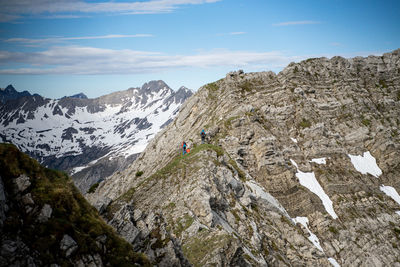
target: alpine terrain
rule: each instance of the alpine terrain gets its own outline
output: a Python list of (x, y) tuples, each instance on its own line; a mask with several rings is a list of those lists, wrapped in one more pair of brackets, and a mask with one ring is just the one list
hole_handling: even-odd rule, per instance
[(146, 256), (140, 253), (135, 253), (131, 245), (116, 234), (114, 230), (102, 220), (95, 209), (86, 201), (73, 184), (72, 180), (64, 173), (42, 167), (38, 162), (19, 151), (13, 144), (0, 144), (0, 167), (1, 171), (0, 182), (0, 266), (136, 266), (151, 266)]
[[(85, 195), (112, 227), (132, 245), (136, 252), (144, 252), (152, 263), (161, 266), (400, 266), (400, 49), (383, 55), (346, 59), (341, 57), (308, 59), (299, 63), (291, 63), (278, 74), (272, 72), (246, 73), (238, 71), (227, 74), (225, 78), (202, 87), (182, 105), (176, 118), (158, 133), (131, 166), (101, 181), (95, 192)], [(75, 120), (67, 104), (60, 105), (66, 99), (45, 104), (42, 113), (59, 112), (64, 120), (66, 114)], [(70, 142), (74, 156), (80, 151), (71, 140), (75, 130), (65, 131), (64, 142)], [(101, 127), (81, 118), (73, 127), (77, 132), (85, 121), (88, 131)], [(180, 145), (184, 140), (191, 152), (183, 155)], [(115, 132), (125, 125), (124, 121), (114, 120)], [(200, 133), (203, 128), (206, 132), (206, 144), (201, 144)], [(129, 122), (144, 125), (154, 122), (149, 117), (144, 124), (131, 118)], [(81, 141), (86, 145), (100, 141), (88, 138)], [(131, 149), (130, 145), (118, 147), (127, 154)], [(145, 140), (147, 132), (140, 132), (141, 140)], [(113, 107), (104, 105), (102, 112)], [(122, 115), (126, 110), (118, 107)], [(74, 114), (81, 112), (77, 106)]]
[(2, 99), (8, 99), (0, 108), (0, 136), (3, 142), (8, 142), (14, 144), (20, 149), (36, 159), (45, 166), (66, 171), (73, 175), (75, 183), (82, 192), (86, 192), (92, 185), (115, 172), (128, 166), (145, 147), (149, 141), (157, 132), (171, 121), (178, 111), (181, 104), (193, 93), (188, 89), (182, 86), (178, 91), (174, 91), (166, 84), (162, 80), (145, 83), (141, 88), (132, 88), (89, 100), (83, 93), (59, 99), (48, 99), (36, 94), (32, 96), (28, 93), (17, 93), (13, 87), (9, 86), (4, 90), (0, 91)]

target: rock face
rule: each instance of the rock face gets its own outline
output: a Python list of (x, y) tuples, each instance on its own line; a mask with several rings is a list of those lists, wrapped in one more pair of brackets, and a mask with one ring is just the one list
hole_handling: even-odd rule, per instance
[(149, 266), (149, 262), (145, 256), (134, 252), (131, 245), (116, 235), (98, 215), (95, 209), (89, 205), (73, 185), (71, 179), (63, 173), (41, 167), (38, 162), (18, 151), (16, 147), (12, 145), (0, 144), (0, 167), (1, 171), (0, 186), (0, 266), (131, 266), (142, 265)]
[[(400, 135), (400, 49), (380, 56), (360, 57), (349, 59), (339, 57), (310, 59), (299, 63), (292, 63), (277, 75), (272, 72), (250, 73), (246, 74), (241, 71), (229, 73), (224, 79), (205, 85), (183, 105), (177, 117), (157, 135), (129, 168), (108, 178), (99, 185), (95, 193), (86, 195), (90, 202), (100, 209), (107, 221), (139, 251), (146, 253), (153, 262), (166, 265), (267, 266), (297, 265), (302, 266), (327, 266), (334, 263), (344, 266), (399, 266), (400, 252), (398, 245), (400, 238)], [(185, 140), (191, 150), (189, 154), (182, 156), (179, 146)], [(208, 144), (200, 145), (200, 129), (206, 129)], [(151, 242), (144, 242), (150, 237)]]
[[(188, 88), (182, 88), (175, 92), (162, 81), (152, 81), (145, 84), (140, 88), (131, 88), (125, 91), (117, 92), (94, 99), (88, 99), (82, 94), (56, 100), (44, 98), (38, 95), (21, 97), (10, 100), (0, 107), (0, 140), (17, 145), (20, 149), (49, 167), (67, 171), (73, 175), (75, 183), (81, 191), (85, 192), (95, 183), (131, 164), (138, 154), (143, 151), (148, 142), (161, 128), (166, 126), (174, 117), (182, 104), (192, 93)], [(3, 92), (10, 91), (9, 86)]]

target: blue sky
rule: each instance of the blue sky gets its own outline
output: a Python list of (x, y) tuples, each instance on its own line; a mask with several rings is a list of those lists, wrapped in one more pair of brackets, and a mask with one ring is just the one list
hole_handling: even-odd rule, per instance
[(313, 57), (341, 55), (345, 57), (377, 55), (400, 48), (400, 1), (303, 0), (297, 1), (241, 0), (163, 0), (141, 1), (43, 0), (0, 0), (0, 88), (12, 83), (18, 91), (27, 90), (47, 97), (56, 98), (82, 92), (92, 98), (116, 91), (139, 86), (148, 81), (162, 79), (174, 89), (184, 85), (195, 90), (206, 83), (220, 79), (229, 71), (242, 69), (246, 72), (270, 70), (278, 72), (291, 62)]

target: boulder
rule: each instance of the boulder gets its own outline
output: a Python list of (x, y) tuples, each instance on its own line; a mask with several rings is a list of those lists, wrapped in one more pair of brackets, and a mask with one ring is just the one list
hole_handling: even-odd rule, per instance
[(78, 246), (76, 242), (69, 235), (65, 234), (62, 239), (60, 243), (60, 249), (65, 252), (66, 257), (70, 257), (71, 254), (75, 252), (78, 248)]
[(37, 221), (42, 223), (47, 222), (49, 218), (50, 218), (52, 213), (52, 209), (50, 205), (46, 204), (42, 207), (42, 208), (40, 213), (37, 219)]
[(22, 174), (14, 180), (15, 186), (15, 193), (22, 193), (24, 191), (31, 185), (30, 178), (24, 174)]

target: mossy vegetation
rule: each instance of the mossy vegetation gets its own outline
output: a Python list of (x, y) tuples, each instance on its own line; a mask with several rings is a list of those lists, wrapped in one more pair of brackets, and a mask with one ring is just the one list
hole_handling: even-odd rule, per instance
[[(114, 266), (135, 266), (136, 264), (150, 266), (148, 260), (143, 254), (135, 253), (131, 245), (116, 234), (113, 229), (104, 222), (98, 214), (96, 209), (89, 204), (74, 186), (72, 181), (65, 173), (49, 169), (43, 167), (35, 160), (20, 152), (15, 146), (7, 144), (0, 144), (0, 163), (1, 175), (6, 189), (12, 188), (14, 179), (23, 174), (27, 175), (30, 179), (31, 185), (28, 189), (31, 194), (36, 206), (41, 207), (45, 204), (49, 204), (53, 210), (50, 219), (44, 223), (38, 223), (35, 214), (28, 214), (11, 206), (10, 212), (14, 215), (12, 220), (5, 220), (3, 231), (12, 234), (18, 234), (27, 245), (39, 253), (39, 258), (45, 266), (56, 263), (63, 267), (71, 264), (60, 249), (60, 241), (66, 233), (78, 243), (78, 248), (71, 257), (76, 260), (80, 255), (100, 253), (104, 263)], [(108, 251), (104, 252), (96, 243), (96, 237), (106, 236), (105, 245)], [(17, 200), (10, 199), (13, 204)]]
[(162, 168), (152, 175), (143, 180), (136, 188), (132, 188), (128, 190), (125, 194), (121, 196), (118, 200), (122, 200), (127, 202), (132, 199), (133, 195), (136, 191), (136, 189), (151, 182), (155, 180), (160, 180), (165, 179), (173, 175), (177, 175), (180, 173), (186, 173), (185, 169), (187, 165), (188, 166), (192, 166), (196, 162), (200, 160), (198, 153), (202, 151), (208, 150), (215, 151), (218, 157), (223, 155), (224, 153), (221, 147), (211, 144), (200, 144), (202, 145), (197, 145), (193, 147), (189, 153), (182, 155), (180, 151), (178, 155), (175, 156), (166, 166)]
[(194, 221), (194, 218), (188, 214), (186, 214), (182, 217), (177, 219), (177, 220), (174, 225), (174, 233), (176, 236), (181, 237), (182, 233), (191, 226)]
[(192, 238), (183, 244), (183, 252), (191, 264), (196, 267), (199, 266), (204, 266), (205, 263), (204, 260), (208, 259), (211, 252), (213, 252), (219, 248), (222, 248), (229, 243), (229, 241), (232, 237), (226, 234), (219, 235), (215, 233), (211, 234), (207, 231), (201, 231), (198, 235)]
[(242, 91), (243, 92), (250, 92), (252, 91), (254, 86), (253, 85), (250, 81), (247, 80), (243, 82), (239, 85), (239, 87)]
[(229, 159), (229, 163), (237, 172), (239, 177), (242, 181), (246, 181), (246, 176), (244, 172), (239, 168), (237, 164), (233, 159)]
[(339, 233), (337, 229), (333, 226), (329, 226), (328, 230), (332, 233), (334, 234), (338, 234)]
[(297, 125), (300, 125), (298, 126), (304, 129), (305, 128), (307, 128), (311, 126), (311, 122), (308, 120), (304, 118), (303, 118), (301, 122)]
[(387, 88), (388, 87), (385, 80), (384, 79), (380, 79), (379, 81), (379, 85), (383, 88)]
[(370, 127), (371, 121), (371, 120), (364, 118), (362, 120), (362, 124), (368, 127), (369, 125)]
[(214, 82), (207, 84), (206, 87), (209, 91), (215, 92), (218, 91), (219, 87), (216, 82)]
[(94, 184), (89, 188), (88, 193), (94, 193), (99, 185), (101, 183), (98, 182)]
[(238, 116), (234, 116), (232, 117), (231, 117), (224, 121), (224, 124), (225, 128), (230, 129), (232, 125), (232, 121), (240, 117)]
[(138, 177), (142, 176), (144, 172), (142, 171), (137, 171), (135, 175), (137, 177)]

